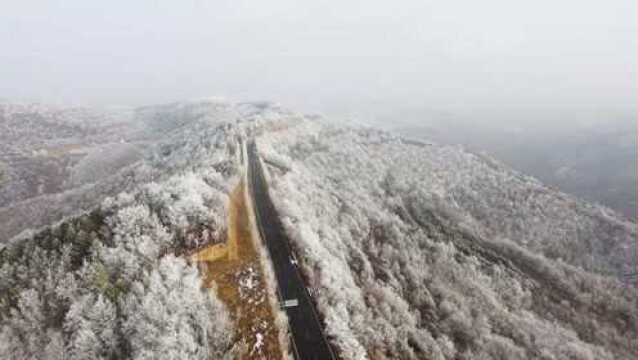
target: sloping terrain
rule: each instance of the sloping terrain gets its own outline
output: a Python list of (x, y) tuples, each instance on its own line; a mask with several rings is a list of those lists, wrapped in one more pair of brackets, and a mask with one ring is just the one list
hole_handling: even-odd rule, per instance
[(236, 132), (223, 124), (225, 118), (199, 118), (165, 141), (160, 152), (155, 152), (133, 171), (141, 171), (148, 166), (158, 173), (154, 181), (132, 184), (128, 192), (113, 188), (115, 195), (100, 202), (91, 212), (65, 219), (54, 225), (16, 238), (0, 250), (0, 359), (87, 359), (164, 358), (215, 359), (233, 358), (238, 349), (234, 340), (234, 325), (225, 306), (216, 295), (202, 288), (202, 279), (196, 268), (180, 256), (209, 242), (218, 242), (225, 236), (228, 195), (239, 178), (237, 156)]
[(345, 129), (301, 119), (290, 119), (286, 125), (259, 138), (257, 143), (270, 166), (271, 189), (311, 284), (316, 288), (319, 307), (327, 321), (327, 332), (334, 337), (343, 358), (410, 359), (631, 359), (638, 357), (638, 292), (635, 287), (620, 282), (614, 277), (604, 277), (585, 270), (614, 274), (636, 265), (637, 227), (608, 209), (592, 205), (542, 186), (538, 181), (510, 170), (492, 160), (452, 148), (405, 142), (385, 132)]
[[(99, 161), (107, 165), (109, 160), (109, 152), (103, 153), (99, 150), (110, 144), (127, 144), (136, 130), (130, 121), (132, 117), (130, 111), (116, 110), (94, 110), (79, 108), (64, 108), (47, 106), (36, 104), (13, 104), (0, 102), (0, 153), (6, 168), (6, 182), (0, 189), (0, 207), (41, 195), (55, 193), (67, 190), (73, 186), (69, 178), (76, 164), (85, 157), (97, 153), (102, 153)], [(133, 160), (107, 167), (109, 171), (115, 171), (137, 159), (136, 151), (132, 151)], [(75, 186), (81, 185), (76, 179)]]
[(214, 138), (208, 139), (193, 136), (237, 117), (236, 108), (213, 101), (200, 101), (134, 109), (115, 109), (95, 110), (79, 108), (62, 108), (34, 105), (0, 104), (0, 229), (0, 243), (5, 242), (26, 229), (36, 229), (95, 207), (106, 197), (134, 189), (136, 185), (166, 177), (187, 164), (189, 153), (171, 154), (175, 148), (184, 147), (191, 152), (197, 147), (210, 145)]
[[(228, 237), (222, 252), (217, 244), (200, 249), (190, 258), (202, 268), (205, 286), (210, 287), (227, 307), (235, 325), (234, 340), (241, 350), (238, 354), (238, 359), (281, 359), (283, 354), (280, 344), (280, 336), (284, 336), (275, 317), (279, 315), (273, 311), (269, 297), (267, 279), (265, 272), (262, 266), (257, 247), (253, 240), (243, 183), (237, 186), (230, 195), (228, 230)], [(286, 321), (284, 317), (278, 321)], [(212, 248), (217, 251), (208, 251)]]
[(425, 204), (456, 217), (456, 221), (486, 237), (506, 239), (553, 259), (561, 259), (567, 263), (600, 273), (618, 275), (635, 271), (638, 258), (638, 225), (606, 207), (591, 204), (543, 185), (538, 180), (514, 171), (489, 157), (470, 153), (456, 147), (406, 141), (388, 133), (374, 130), (356, 130), (325, 126), (307, 121), (288, 131), (281, 131), (279, 136), (268, 136), (269, 141), (263, 141), (267, 159), (289, 169), (297, 163), (305, 167), (297, 171), (306, 176), (313, 172), (321, 172), (328, 182), (364, 191), (383, 202), (395, 201), (413, 204), (408, 209)]
[(393, 130), (410, 137), (445, 144), (460, 144), (475, 152), (486, 152), (502, 161), (511, 167), (539, 179), (548, 185), (554, 186), (565, 192), (606, 205), (634, 219), (638, 219), (638, 126), (635, 113), (629, 113), (588, 109), (561, 109), (544, 110), (522, 109), (500, 112), (480, 111), (457, 115), (428, 112), (422, 108), (384, 115), (379, 123), (390, 124)]
[[(268, 316), (265, 307), (248, 308), (261, 314), (253, 318), (231, 314), (251, 301), (264, 302), (263, 275), (258, 270), (253, 249), (244, 254), (239, 275), (211, 263), (202, 274), (184, 259), (195, 250), (226, 240), (229, 194), (240, 179), (244, 161), (239, 143), (254, 138), (265, 167), (269, 192), (283, 224), (334, 348), (345, 359), (637, 359), (638, 351), (638, 289), (619, 275), (633, 271), (638, 261), (638, 226), (611, 210), (556, 191), (489, 158), (469, 153), (459, 148), (406, 141), (387, 132), (330, 125), (268, 104), (230, 104), (217, 101), (199, 101), (141, 108), (129, 111), (133, 124), (123, 147), (115, 149), (116, 140), (95, 144), (114, 156), (109, 159), (83, 154), (61, 176), (70, 188), (12, 201), (0, 209), (1, 240), (13, 239), (0, 248), (0, 357), (13, 359), (156, 358), (224, 359), (242, 356), (263, 357), (274, 348), (275, 329), (261, 331), (253, 320)], [(3, 161), (1, 184), (15, 184), (11, 161)], [(45, 156), (78, 153), (75, 141), (69, 141), (62, 149), (48, 150)], [(17, 127), (15, 111), (4, 112), (6, 129)], [(242, 326), (256, 331), (252, 340), (240, 339)], [(209, 292), (201, 286), (217, 287), (224, 293)], [(19, 139), (6, 142), (15, 150)], [(76, 125), (83, 121), (70, 121), (70, 134)], [(238, 220), (241, 207), (231, 207)], [(36, 146), (27, 139), (23, 149)]]

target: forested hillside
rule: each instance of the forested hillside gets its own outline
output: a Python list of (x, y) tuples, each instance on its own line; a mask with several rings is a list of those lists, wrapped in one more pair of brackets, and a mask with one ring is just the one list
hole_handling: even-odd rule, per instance
[(389, 126), (395, 131), (406, 136), (444, 144), (455, 144), (462, 145), (474, 152), (485, 152), (502, 161), (510, 167), (535, 177), (547, 184), (590, 201), (599, 202), (633, 218), (638, 219), (638, 126), (636, 111), (619, 111), (596, 109), (554, 109), (548, 110), (524, 108), (498, 111), (480, 110), (456, 113), (438, 113), (421, 109), (407, 109), (382, 115), (377, 122)]
[[(202, 280), (197, 270), (180, 255), (207, 242), (221, 241), (225, 235), (226, 204), (231, 185), (238, 181), (237, 133), (223, 122), (228, 119), (207, 111), (190, 120), (187, 128), (175, 129), (149, 157), (132, 170), (154, 172), (156, 180), (131, 185), (131, 189), (106, 198), (93, 210), (38, 231), (25, 233), (11, 241), (0, 253), (0, 359), (158, 359), (191, 359), (234, 358), (233, 325), (224, 306), (213, 293), (202, 289)], [(174, 115), (166, 109), (163, 116)], [(216, 105), (208, 102), (209, 109)]]
[(272, 193), (313, 287), (317, 289), (319, 307), (327, 323), (327, 332), (335, 338), (344, 358), (407, 359), (632, 359), (638, 357), (638, 290), (621, 282), (614, 276), (636, 265), (638, 244), (637, 226), (607, 209), (589, 204), (550, 189), (531, 178), (509, 170), (492, 159), (467, 153), (458, 148), (406, 142), (383, 131), (343, 128), (306, 120), (290, 120), (277, 131), (264, 134), (258, 142), (270, 170)]
[[(123, 127), (134, 130), (117, 146), (110, 140), (99, 144), (110, 157), (82, 153), (64, 172), (66, 187), (30, 198), (13, 197), (0, 212), (0, 359), (183, 359), (236, 359), (241, 345), (231, 313), (218, 296), (202, 288), (202, 276), (188, 260), (190, 251), (225, 238), (228, 197), (241, 178), (243, 160), (240, 144), (254, 137), (266, 171), (271, 195), (332, 343), (342, 359), (638, 359), (638, 288), (620, 275), (638, 270), (638, 225), (608, 209), (559, 192), (486, 156), (469, 153), (460, 148), (408, 141), (385, 131), (331, 125), (318, 117), (307, 117), (267, 103), (237, 104), (208, 100), (131, 109)], [(0, 186), (16, 186), (16, 162), (6, 161), (0, 167)], [(4, 110), (3, 126), (13, 128), (19, 112)], [(72, 138), (83, 122), (61, 120)], [(42, 126), (30, 111), (34, 129)], [(19, 140), (3, 143), (16, 150)]]
[[(197, 101), (132, 109), (103, 109), (63, 108), (38, 105), (0, 104), (0, 229), (0, 244), (25, 230), (43, 227), (71, 215), (88, 211), (99, 204), (105, 197), (132, 190), (139, 184), (167, 177), (174, 171), (186, 167), (193, 156), (206, 157), (196, 152), (199, 148), (212, 144), (216, 138), (211, 129), (220, 124), (238, 118), (235, 107), (215, 101)], [(203, 133), (212, 135), (207, 139), (200, 138)], [(170, 156), (172, 151), (180, 149), (181, 153)]]

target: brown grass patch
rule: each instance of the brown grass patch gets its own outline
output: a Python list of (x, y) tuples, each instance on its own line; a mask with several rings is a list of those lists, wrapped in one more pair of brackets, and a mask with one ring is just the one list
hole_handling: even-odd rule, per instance
[[(226, 255), (213, 261), (203, 261), (200, 267), (203, 271), (205, 287), (211, 288), (214, 282), (217, 287), (217, 295), (225, 303), (233, 318), (236, 329), (236, 342), (242, 342), (247, 346), (240, 356), (241, 359), (282, 359), (282, 354), (278, 339), (279, 330), (276, 328), (273, 314), (269, 302), (265, 275), (260, 263), (259, 255), (252, 240), (248, 212), (244, 199), (244, 184), (239, 184), (230, 195), (228, 238)], [(191, 260), (198, 259), (196, 254)], [(197, 253), (204, 253), (206, 248)]]

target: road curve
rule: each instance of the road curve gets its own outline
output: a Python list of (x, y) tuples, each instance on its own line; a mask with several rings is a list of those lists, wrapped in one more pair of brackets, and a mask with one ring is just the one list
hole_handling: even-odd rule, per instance
[(298, 306), (286, 308), (291, 334), (293, 353), (296, 359), (307, 360), (332, 360), (336, 358), (323, 332), (323, 327), (310, 296), (297, 267), (292, 261), (292, 251), (289, 244), (289, 240), (285, 232), (276, 210), (268, 194), (267, 184), (258, 158), (256, 144), (252, 140), (248, 145), (247, 151), (248, 163), (248, 186), (253, 201), (257, 227), (270, 255), (278, 285), (278, 291), (279, 301), (297, 299)]

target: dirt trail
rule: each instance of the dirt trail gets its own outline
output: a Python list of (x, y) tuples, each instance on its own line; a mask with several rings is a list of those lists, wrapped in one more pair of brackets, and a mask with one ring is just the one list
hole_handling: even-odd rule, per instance
[(203, 270), (206, 287), (210, 288), (216, 283), (218, 297), (226, 304), (234, 320), (236, 328), (236, 342), (245, 342), (246, 348), (240, 359), (282, 359), (282, 354), (278, 339), (278, 331), (275, 325), (274, 317), (269, 303), (264, 274), (259, 259), (259, 254), (252, 241), (250, 224), (244, 194), (244, 184), (239, 184), (232, 192), (230, 198), (228, 221), (228, 241), (224, 246), (212, 245), (201, 250), (190, 258), (194, 261), (198, 261), (204, 265), (199, 267)]

